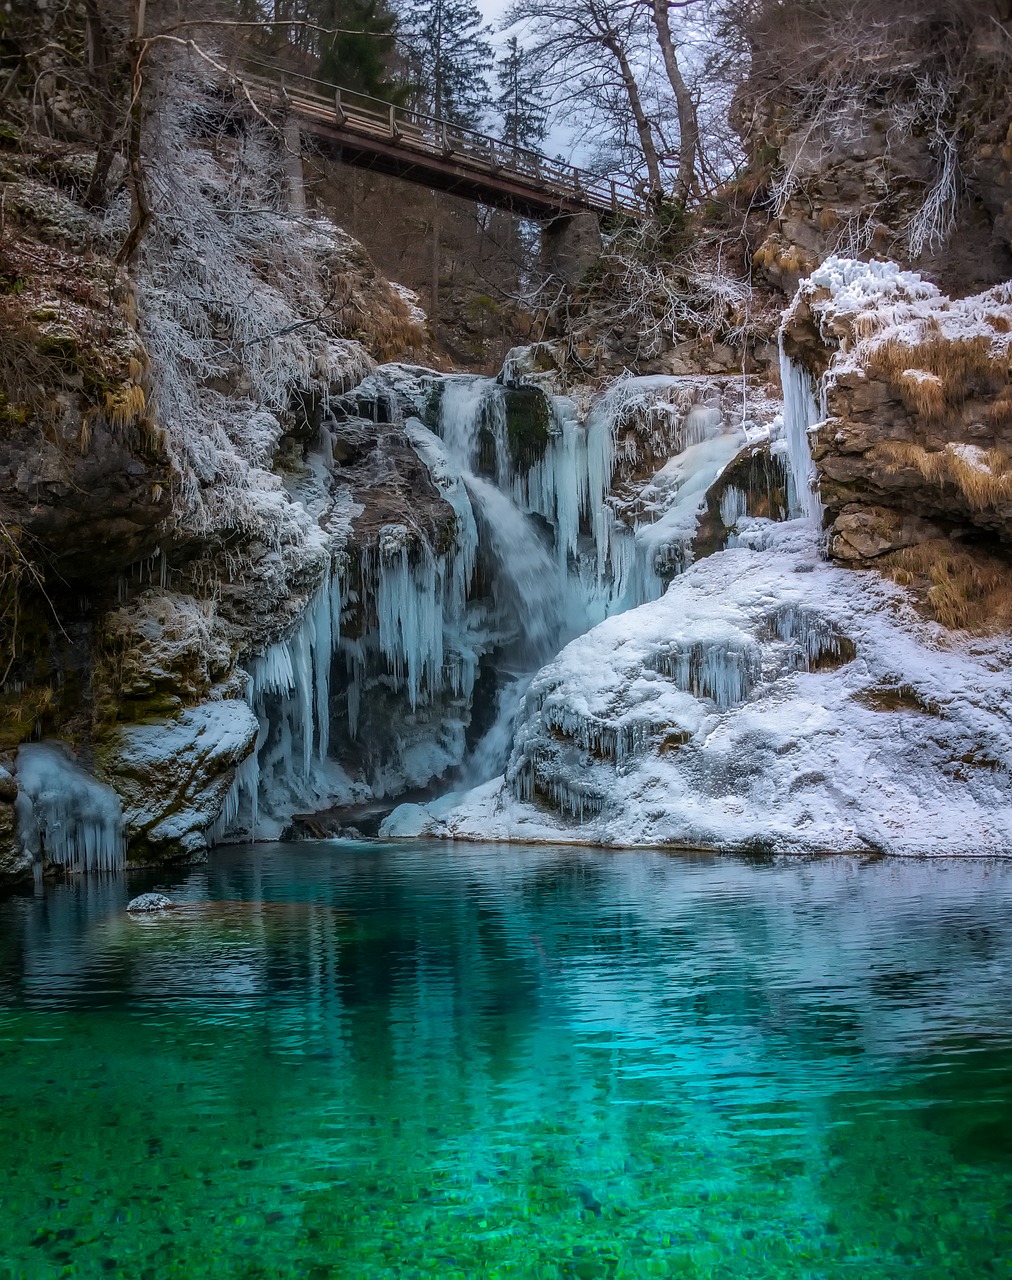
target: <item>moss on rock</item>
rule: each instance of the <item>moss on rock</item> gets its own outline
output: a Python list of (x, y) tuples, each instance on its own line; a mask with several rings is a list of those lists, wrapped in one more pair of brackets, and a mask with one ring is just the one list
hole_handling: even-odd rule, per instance
[(552, 420), (551, 407), (547, 398), (541, 390), (535, 387), (520, 386), (505, 388), (507, 439), (511, 457), (515, 468), (526, 472), (543, 457), (548, 445)]

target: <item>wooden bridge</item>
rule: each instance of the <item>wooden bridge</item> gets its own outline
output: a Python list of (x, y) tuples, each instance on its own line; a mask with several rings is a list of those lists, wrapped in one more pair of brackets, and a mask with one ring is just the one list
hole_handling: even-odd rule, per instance
[(543, 222), (580, 213), (640, 218), (646, 213), (642, 197), (625, 182), (601, 178), (563, 162), (433, 117), (301, 76), (255, 62), (256, 71), (243, 73), (241, 82), (261, 110), (282, 113), (321, 148), (336, 154), (344, 163), (373, 170)]

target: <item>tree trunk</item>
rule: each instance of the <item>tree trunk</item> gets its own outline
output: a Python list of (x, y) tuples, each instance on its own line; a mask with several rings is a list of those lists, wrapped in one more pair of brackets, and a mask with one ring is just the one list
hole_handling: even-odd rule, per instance
[(113, 65), (107, 35), (102, 20), (98, 0), (85, 0), (91, 66), (90, 70), (97, 99), (98, 133), (95, 163), (83, 203), (90, 209), (104, 209), (107, 198), (107, 182), (115, 151), (115, 142), (120, 106), (113, 88)]
[(284, 123), (282, 141), (282, 166), (285, 177), (286, 197), (287, 211), (298, 216), (306, 212), (305, 184), (302, 157), (301, 133), (298, 121), (294, 116), (289, 116)]
[(132, 15), (134, 35), (131, 54), (131, 103), (127, 142), (127, 179), (131, 195), (131, 225), (127, 236), (117, 255), (116, 262), (128, 265), (133, 259), (150, 222), (152, 215), (143, 165), (143, 112), (142, 107), (143, 65), (146, 49), (143, 37), (145, 12), (145, 0), (132, 0)]
[(680, 204), (685, 205), (694, 190), (696, 175), (695, 167), (699, 141), (698, 117), (695, 103), (682, 75), (678, 62), (670, 26), (667, 0), (652, 0), (652, 12), (657, 38), (670, 84), (675, 95), (679, 126), (679, 159), (675, 193), (675, 197)]
[(441, 274), (441, 230), (439, 196), (434, 190), (433, 194), (433, 211), (431, 237), (430, 290), (430, 321), (434, 329), (438, 320), (440, 274)]
[(650, 194), (651, 198), (659, 198), (663, 189), (659, 159), (651, 126), (644, 109), (637, 82), (624, 47), (616, 36), (610, 35), (603, 41), (618, 62), (621, 76), (629, 101), (647, 169)]

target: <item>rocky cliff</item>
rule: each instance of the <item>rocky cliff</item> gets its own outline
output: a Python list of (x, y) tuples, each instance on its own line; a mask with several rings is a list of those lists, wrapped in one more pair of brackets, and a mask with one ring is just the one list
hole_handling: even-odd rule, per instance
[[(81, 763), (120, 792), (132, 858), (188, 856), (199, 850), (258, 734), (242, 665), (294, 627), (338, 559), (369, 556), (384, 525), (401, 522), (417, 543), (444, 543), (455, 517), (402, 433), (370, 398), (340, 400), (374, 368), (374, 358), (426, 351), (424, 320), (408, 295), (379, 277), (362, 249), (327, 219), (288, 216), (279, 197), (277, 142), (264, 128), (239, 129), (228, 143), (203, 144), (194, 128), (203, 100), (193, 88), (150, 122), (160, 133), (151, 178), (162, 194), (159, 215), (130, 272), (114, 261), (129, 210), (123, 194), (105, 211), (87, 207), (82, 199), (94, 154), (42, 139), (6, 139), (0, 157), (4, 229), (0, 254), (0, 500), (4, 674), (0, 706), (0, 747), (9, 775), (16, 772), (15, 751), (27, 739), (57, 735)], [(5, 872), (24, 872), (9, 807), (4, 809)]]
[(733, 114), (751, 159), (739, 193), (757, 274), (790, 298), (801, 280), (829, 256), (875, 257), (912, 265), (952, 295), (972, 294), (1012, 277), (1012, 116), (1006, 91), (1010, 53), (1007, 5), (905, 3), (889, 5), (860, 4), (847, 8), (796, 7), (788, 20), (774, 6), (754, 25), (751, 73), (737, 95)]
[(952, 301), (918, 275), (889, 266), (831, 259), (804, 282), (786, 318), (783, 341), (786, 354), (803, 364), (819, 387), (820, 403), (811, 440), (819, 493), (826, 512), (829, 555), (846, 564), (878, 568), (916, 589), (927, 611), (951, 627), (987, 630), (1009, 626), (1012, 434), (1012, 289), (1006, 284), (967, 298)]

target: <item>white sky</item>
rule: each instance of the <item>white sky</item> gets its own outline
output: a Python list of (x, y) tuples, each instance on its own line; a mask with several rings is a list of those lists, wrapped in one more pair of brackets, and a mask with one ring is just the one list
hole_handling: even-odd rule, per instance
[[(573, 163), (580, 165), (580, 148), (573, 128), (568, 125), (554, 124), (543, 145), (544, 152), (549, 155), (560, 154)], [(503, 17), (513, 0), (476, 0), (478, 8), (487, 23), (492, 27), (494, 32), (493, 43), (497, 49), (505, 42), (507, 35), (499, 30)]]

